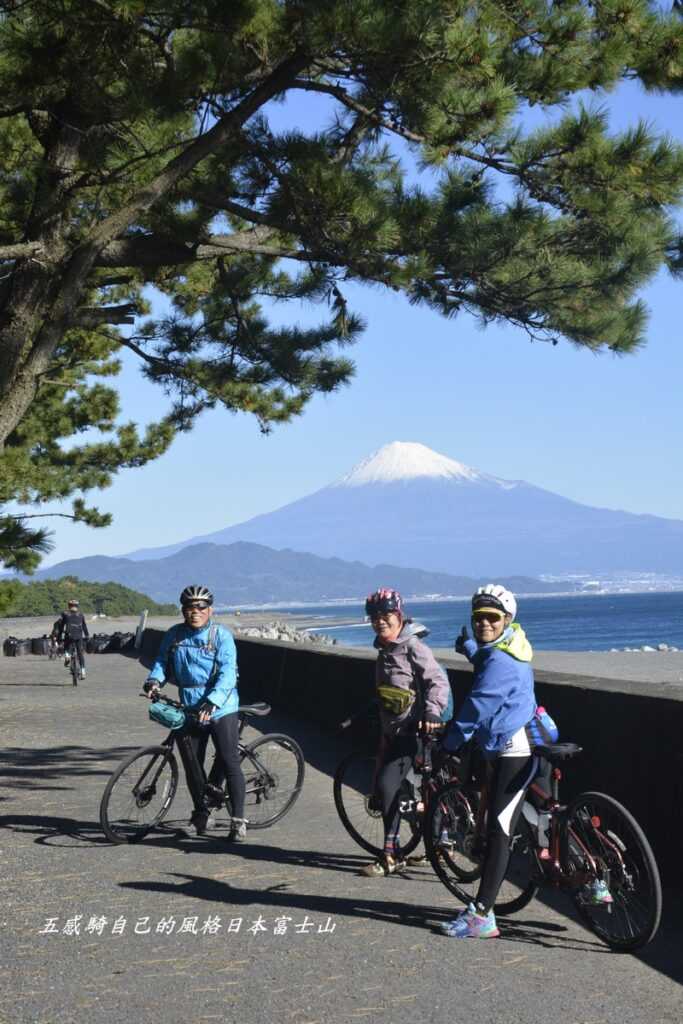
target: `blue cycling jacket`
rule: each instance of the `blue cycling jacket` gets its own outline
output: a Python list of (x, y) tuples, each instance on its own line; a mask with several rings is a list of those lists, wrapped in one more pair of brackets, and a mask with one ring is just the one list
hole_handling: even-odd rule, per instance
[(479, 646), (473, 639), (464, 643), (464, 652), (473, 665), (474, 677), (472, 688), (459, 713), (453, 720), (444, 741), (445, 749), (456, 750), (472, 737), (485, 754), (493, 756), (501, 751), (509, 739), (532, 719), (536, 708), (533, 671), (531, 667), (532, 649), (518, 623), (513, 623), (497, 643)]
[(235, 642), (229, 630), (220, 625), (213, 625), (214, 650), (210, 649), (211, 622), (203, 628), (194, 630), (183, 623), (170, 628), (163, 637), (157, 658), (147, 678), (163, 684), (168, 681), (178, 686), (181, 703), (187, 707), (194, 707), (208, 700), (217, 708), (211, 715), (212, 721), (238, 710), (239, 702), (237, 687), (237, 664)]

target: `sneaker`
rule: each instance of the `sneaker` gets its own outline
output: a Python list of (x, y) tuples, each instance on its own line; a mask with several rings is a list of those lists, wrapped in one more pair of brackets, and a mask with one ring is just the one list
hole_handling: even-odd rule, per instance
[(85, 679), (86, 677), (86, 672), (85, 668), (81, 668), (80, 671), (80, 677), (81, 679)]
[(65, 667), (69, 667), (70, 663), (70, 655), (66, 654), (64, 658), (64, 665)]
[(425, 867), (430, 865), (430, 862), (428, 858), (425, 854), (416, 854), (407, 857), (405, 860), (406, 864), (412, 867)]
[(245, 842), (247, 838), (247, 819), (232, 818), (231, 828), (228, 837), (229, 841), (240, 843)]
[(215, 828), (215, 821), (212, 815), (207, 811), (202, 811), (193, 813), (187, 826), (180, 829), (181, 834), (191, 838), (204, 835), (210, 829)]
[(594, 905), (605, 906), (614, 903), (613, 898), (606, 883), (601, 879), (596, 879), (588, 886), (589, 902)]
[(402, 871), (405, 867), (406, 863), (403, 859), (394, 857), (387, 854), (376, 861), (366, 865), (361, 870), (361, 874), (367, 877), (382, 877)]
[(467, 909), (460, 914), (457, 918), (440, 926), (442, 932), (449, 937), (460, 938), (478, 938), (485, 939), (498, 937), (500, 933), (492, 909), (486, 915), (478, 914), (474, 904), (470, 903)]

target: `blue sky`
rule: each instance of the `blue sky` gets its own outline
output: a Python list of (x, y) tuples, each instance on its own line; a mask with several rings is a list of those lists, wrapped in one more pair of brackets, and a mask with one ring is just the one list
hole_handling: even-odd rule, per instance
[[(352, 384), (334, 396), (314, 398), (302, 417), (264, 437), (251, 417), (218, 411), (206, 415), (192, 433), (177, 440), (165, 456), (143, 469), (124, 471), (110, 489), (89, 498), (115, 516), (111, 528), (96, 530), (53, 519), (55, 548), (44, 564), (96, 553), (116, 555), (141, 547), (160, 545), (216, 530), (273, 509), (332, 482), (374, 450), (394, 440), (416, 441), (495, 476), (526, 481), (587, 504), (683, 519), (681, 382), (683, 378), (681, 315), (683, 286), (663, 273), (642, 293), (651, 311), (647, 346), (633, 356), (594, 355), (563, 342), (556, 347), (530, 341), (520, 329), (493, 327), (483, 330), (467, 315), (449, 321), (394, 294), (356, 286), (344, 289), (351, 305), (367, 322), (366, 334), (350, 353), (358, 368)], [(683, 141), (679, 99), (647, 94), (630, 83), (608, 98), (613, 128), (622, 129), (641, 117)], [(141, 380), (131, 354), (119, 379), (124, 418), (143, 423), (164, 413), (163, 394)], [(274, 111), (279, 123), (319, 121), (321, 107), (308, 97)], [(312, 311), (297, 303), (279, 311), (283, 320), (305, 323)]]

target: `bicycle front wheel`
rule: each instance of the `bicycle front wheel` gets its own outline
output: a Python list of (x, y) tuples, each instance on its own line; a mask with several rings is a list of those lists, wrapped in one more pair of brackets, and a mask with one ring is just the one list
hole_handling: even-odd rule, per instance
[(242, 758), (241, 765), (244, 773), (246, 788), (244, 813), (250, 829), (266, 828), (282, 818), (291, 808), (297, 799), (303, 784), (305, 769), (304, 756), (298, 744), (291, 738), (283, 734), (268, 734), (241, 748)]
[(472, 899), (472, 889), (463, 889), (463, 883), (470, 884), (478, 880), (481, 874), (480, 857), (476, 850), (475, 809), (459, 783), (449, 782), (439, 788), (431, 797), (424, 825), (425, 847), (434, 871), (445, 886), (459, 899), (467, 903)]
[[(563, 869), (578, 880), (573, 896), (578, 912), (589, 928), (614, 950), (632, 951), (645, 945), (653, 938), (659, 926), (662, 904), (661, 882), (655, 858), (643, 831), (628, 810), (608, 795), (596, 792), (586, 792), (574, 799), (567, 808), (562, 837)], [(594, 884), (598, 880), (607, 888), (608, 899), (596, 900)]]
[(80, 673), (80, 666), (79, 661), (75, 647), (72, 650), (70, 665), (70, 670), (72, 677), (72, 682), (73, 686), (77, 686)]
[[(376, 761), (375, 756), (353, 751), (342, 760), (336, 770), (333, 782), (333, 793), (335, 806), (344, 827), (357, 844), (372, 855), (379, 857), (384, 853), (384, 824), (381, 810), (373, 802), (372, 784), (375, 772)], [(401, 817), (400, 822), (400, 850), (403, 855), (408, 855), (417, 847), (422, 836), (422, 830), (413, 820)]]
[(178, 769), (176, 760), (170, 748), (162, 745), (143, 748), (135, 752), (119, 765), (107, 784), (100, 805), (100, 823), (105, 834), (111, 842), (120, 844), (138, 842), (164, 818), (172, 803), (177, 789)]

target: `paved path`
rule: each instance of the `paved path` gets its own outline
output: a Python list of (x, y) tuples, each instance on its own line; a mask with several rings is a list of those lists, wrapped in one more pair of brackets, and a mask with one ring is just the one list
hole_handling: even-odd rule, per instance
[[(681, 896), (669, 896), (662, 934), (641, 957), (613, 955), (579, 925), (563, 900), (555, 907), (538, 901), (504, 924), (500, 941), (458, 943), (437, 935), (437, 924), (452, 915), (452, 900), (427, 868), (413, 869), (406, 878), (366, 879), (357, 874), (365, 858), (343, 831), (332, 806), (330, 773), (341, 752), (335, 740), (276, 714), (268, 718), (268, 727), (292, 732), (303, 744), (308, 762), (304, 793), (290, 815), (269, 830), (251, 834), (249, 843), (233, 852), (220, 838), (182, 839), (169, 830), (132, 847), (106, 844), (98, 826), (98, 804), (109, 772), (129, 749), (161, 739), (163, 732), (146, 718), (146, 706), (136, 696), (143, 673), (135, 662), (121, 655), (91, 657), (89, 679), (75, 690), (61, 665), (42, 658), (0, 659), (0, 873), (0, 1024), (138, 1021), (142, 1024), (275, 1021), (296, 1024), (360, 1021), (456, 1023), (469, 1021), (537, 1024), (662, 1024), (681, 1020)], [(184, 818), (188, 810), (185, 793), (171, 814)], [(278, 933), (279, 917), (288, 929)]]

